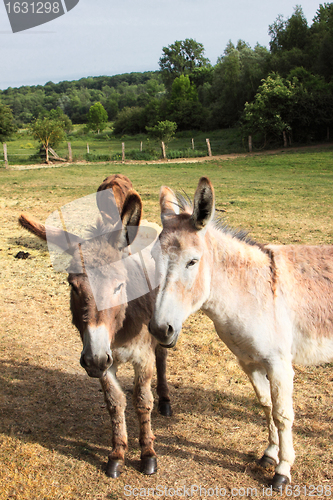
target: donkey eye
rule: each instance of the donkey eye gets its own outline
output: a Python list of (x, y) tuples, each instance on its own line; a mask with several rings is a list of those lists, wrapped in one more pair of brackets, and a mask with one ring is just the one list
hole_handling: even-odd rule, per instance
[(124, 284), (125, 283), (120, 283), (114, 290), (114, 294), (116, 294), (120, 291)]
[(190, 260), (186, 265), (186, 269), (187, 268), (194, 266), (198, 261), (198, 259), (194, 259)]

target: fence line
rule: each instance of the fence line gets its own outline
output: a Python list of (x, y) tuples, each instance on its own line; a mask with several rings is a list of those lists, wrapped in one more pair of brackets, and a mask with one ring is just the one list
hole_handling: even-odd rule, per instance
[[(89, 143), (81, 147), (76, 145), (72, 146), (71, 142), (67, 142), (67, 151), (64, 147), (58, 148), (58, 155), (56, 154), (49, 160), (57, 162), (65, 161), (71, 162), (79, 158), (86, 158), (89, 162), (88, 155), (94, 157), (92, 156), (110, 157), (109, 161), (113, 161), (110, 159), (115, 156), (119, 156), (119, 160), (125, 161), (126, 157), (125, 141), (121, 143), (121, 151), (117, 152), (113, 151), (109, 151), (106, 153), (94, 151), (91, 152), (91, 148)], [(11, 150), (10, 144), (3, 143), (3, 151), (2, 156), (0, 152), (0, 161), (5, 163), (6, 167), (10, 158), (17, 157), (25, 158), (27, 159), (32, 156), (37, 156), (38, 152), (34, 149), (27, 152), (16, 148)], [(212, 152), (210, 140), (206, 138), (206, 148), (208, 156), (212, 156)], [(163, 158), (167, 159), (168, 154), (167, 153), (166, 146), (163, 142), (161, 146)], [(190, 152), (191, 149), (194, 153), (194, 139), (191, 138), (187, 151)], [(142, 140), (138, 145), (137, 151), (141, 153), (145, 153)], [(197, 153), (199, 154), (203, 154), (203, 148)], [(177, 151), (177, 149), (169, 149), (170, 153), (173, 151)], [(98, 145), (94, 145), (94, 149), (98, 149)], [(183, 149), (186, 155), (186, 148)], [(187, 156), (178, 156), (182, 158)], [(105, 151), (102, 147), (101, 149)]]

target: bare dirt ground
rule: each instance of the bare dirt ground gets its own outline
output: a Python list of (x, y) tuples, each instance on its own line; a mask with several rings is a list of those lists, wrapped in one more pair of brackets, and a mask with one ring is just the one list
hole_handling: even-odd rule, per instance
[[(266, 446), (267, 434), (263, 413), (257, 403), (251, 386), (232, 355), (217, 337), (211, 322), (200, 313), (188, 318), (177, 346), (169, 352), (168, 373), (174, 414), (171, 418), (161, 417), (154, 408), (152, 419), (159, 468), (156, 475), (147, 478), (139, 472), (138, 426), (131, 401), (132, 369), (125, 366), (120, 372), (120, 380), (126, 392), (128, 401), (127, 417), (129, 444), (125, 471), (117, 481), (107, 478), (104, 472), (111, 440), (110, 422), (98, 382), (89, 378), (79, 364), (81, 345), (78, 334), (71, 324), (68, 287), (65, 274), (53, 272), (45, 245), (16, 225), (23, 206), (42, 221), (53, 208), (37, 196), (26, 200), (23, 193), (19, 203), (15, 199), (0, 206), (1, 225), (0, 248), (1, 281), (0, 366), (0, 499), (33, 500), (83, 499), (100, 500), (135, 498), (266, 498), (272, 494), (267, 488), (274, 470), (264, 471), (256, 463)], [(333, 496), (333, 376), (332, 365), (315, 368), (295, 367), (295, 412), (294, 439), (297, 458), (293, 470), (293, 490), (281, 497), (316, 498), (329, 498)], [(20, 249), (31, 253), (26, 261), (14, 257)], [(281, 498), (280, 493), (273, 493), (272, 498)]]

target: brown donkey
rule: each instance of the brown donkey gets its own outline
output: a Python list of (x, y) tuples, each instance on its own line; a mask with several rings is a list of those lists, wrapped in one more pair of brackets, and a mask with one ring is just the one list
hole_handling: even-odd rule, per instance
[(266, 415), (269, 433), (269, 443), (260, 462), (262, 466), (275, 465), (275, 473), (272, 484), (275, 489), (282, 489), (291, 481), (290, 470), (295, 458), (292, 439), (293, 409), (292, 399), (293, 383), (292, 361), (299, 364), (316, 364), (330, 362), (333, 358), (333, 246), (257, 245), (242, 233), (233, 231), (214, 220), (214, 190), (209, 180), (203, 176), (199, 182), (192, 207), (166, 187), (161, 188), (160, 199), (163, 230), (159, 238), (161, 253), (156, 252), (157, 266), (161, 279), (153, 316), (150, 325), (150, 331), (164, 347), (173, 347), (176, 343), (184, 321), (192, 313), (201, 309), (212, 319), (219, 336), (237, 357), (242, 368), (249, 378)]
[(153, 445), (154, 437), (151, 428), (151, 413), (153, 406), (153, 396), (151, 390), (151, 384), (156, 356), (157, 382), (157, 391), (159, 398), (159, 412), (169, 417), (171, 413), (169, 393), (166, 377), (166, 351), (148, 331), (148, 323), (151, 317), (156, 293), (149, 281), (149, 277), (155, 274), (154, 260), (148, 257), (143, 264), (141, 253), (130, 255), (129, 246), (137, 236), (142, 210), (142, 203), (138, 194), (130, 188), (122, 204), (121, 224), (116, 227), (107, 224), (104, 217), (92, 231), (90, 239), (84, 241), (72, 234), (62, 230), (45, 226), (27, 215), (22, 214), (19, 220), (21, 225), (42, 239), (57, 245), (72, 256), (68, 272), (68, 281), (71, 287), (70, 305), (74, 324), (80, 332), (83, 348), (80, 362), (90, 377), (99, 378), (111, 418), (113, 435), (112, 448), (107, 467), (107, 475), (114, 478), (119, 476), (122, 472), (127, 444), (127, 436), (125, 420), (126, 397), (117, 380), (116, 373), (119, 365), (128, 361), (133, 364), (135, 375), (133, 399), (139, 421), (141, 454), (141, 471), (145, 474), (153, 474), (157, 469), (157, 460)]

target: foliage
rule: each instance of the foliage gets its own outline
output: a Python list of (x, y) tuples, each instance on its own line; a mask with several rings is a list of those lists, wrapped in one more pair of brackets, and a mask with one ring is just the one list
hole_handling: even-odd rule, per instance
[(177, 123), (166, 120), (164, 121), (159, 121), (155, 126), (151, 127), (146, 127), (149, 136), (167, 144), (174, 138), (177, 127)]
[(288, 20), (284, 20), (282, 16), (279, 15), (275, 22), (269, 26), (269, 35), (271, 36), (270, 47), (272, 53), (290, 50), (294, 48), (304, 49), (308, 41), (308, 24), (301, 7), (296, 5), (293, 15)]
[(259, 132), (264, 136), (265, 140), (270, 137), (281, 136), (283, 132), (291, 133), (291, 117), (292, 115), (291, 108), (296, 105), (297, 95), (296, 82), (285, 81), (277, 74), (272, 74), (263, 80), (260, 86), (253, 102), (245, 104), (244, 112), (242, 118), (244, 131), (251, 134)]
[(303, 68), (294, 68), (285, 80), (277, 73), (273, 73), (263, 80), (253, 102), (245, 104), (244, 111), (242, 118), (243, 132), (247, 134), (260, 133), (264, 141), (276, 137), (281, 141), (283, 131), (288, 136), (289, 140), (307, 142), (313, 139), (322, 140), (327, 136), (328, 128), (333, 125), (333, 99), (332, 86), (326, 83), (323, 77), (313, 75)]
[(73, 125), (70, 119), (69, 118), (63, 111), (60, 107), (59, 107), (54, 110), (54, 109), (51, 110), (49, 114), (50, 118), (58, 121), (62, 123), (63, 124), (63, 128), (66, 134), (71, 132), (73, 129)]
[(48, 162), (48, 147), (54, 147), (60, 143), (65, 137), (65, 123), (61, 118), (52, 116), (52, 112), (47, 116), (38, 118), (32, 123), (31, 128), (31, 132), (34, 138), (39, 141), (46, 152), (46, 162)]
[(144, 132), (145, 130), (144, 110), (137, 106), (129, 108), (129, 107), (124, 108), (118, 115), (114, 123), (114, 132), (116, 135), (133, 134)]
[(44, 109), (39, 113), (38, 118), (41, 119), (45, 118), (49, 118), (62, 124), (63, 129), (65, 133), (70, 133), (73, 129), (73, 125), (70, 119), (69, 118), (63, 111), (60, 107), (55, 108), (57, 109), (51, 109), (49, 112)]
[(172, 85), (170, 100), (168, 102), (167, 111), (168, 117), (172, 121), (176, 122), (178, 126), (178, 130), (199, 129), (204, 127), (203, 118), (204, 112), (201, 104), (198, 99), (198, 93), (194, 84), (192, 84), (188, 75), (181, 75), (175, 79)]
[(224, 52), (224, 55), (219, 58), (216, 66), (214, 72), (212, 84), (209, 90), (211, 97), (210, 111), (211, 115), (210, 120), (211, 128), (216, 128), (234, 125), (238, 120), (246, 101), (251, 101), (254, 97), (261, 80), (267, 76), (268, 72), (268, 63), (269, 53), (267, 49), (257, 44), (254, 49), (240, 39), (235, 47), (230, 40)]
[(87, 115), (88, 127), (92, 131), (99, 133), (105, 128), (108, 120), (108, 114), (103, 106), (100, 102), (96, 102), (95, 104), (91, 106)]
[(14, 122), (14, 118), (11, 109), (7, 106), (0, 103), (0, 142), (3, 142), (8, 138), (16, 131), (16, 127)]
[(159, 61), (159, 64), (163, 80), (167, 88), (171, 88), (172, 83), (176, 77), (193, 73), (196, 68), (207, 67), (209, 64), (209, 60), (204, 57), (204, 49), (203, 44), (197, 42), (193, 39), (186, 39), (183, 41), (176, 41), (172, 44), (162, 49), (163, 54)]
[(187, 100), (190, 101), (198, 101), (198, 94), (194, 84), (192, 84), (188, 75), (183, 75), (183, 74), (176, 78), (175, 78), (172, 84), (171, 95), (171, 102)]

